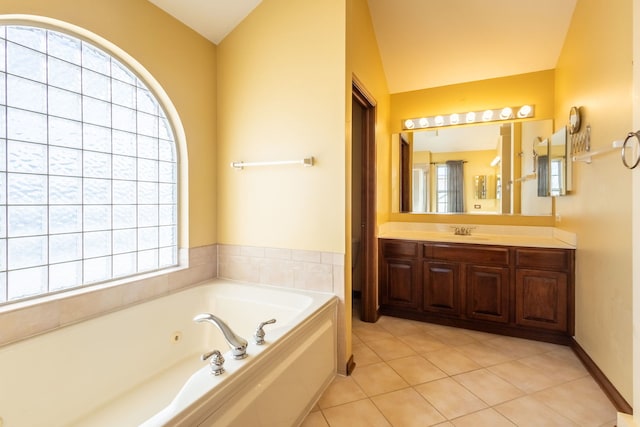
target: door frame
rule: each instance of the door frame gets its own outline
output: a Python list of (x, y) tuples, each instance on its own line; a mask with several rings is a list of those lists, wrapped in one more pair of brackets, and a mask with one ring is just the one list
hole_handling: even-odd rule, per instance
[(376, 101), (354, 75), (352, 83), (352, 100), (356, 101), (365, 111), (363, 120), (362, 139), (362, 216), (361, 220), (362, 232), (362, 258), (364, 262), (364, 270), (361, 294), (361, 305), (360, 310), (361, 320), (368, 322), (375, 322), (378, 318), (377, 271), (377, 242), (375, 233), (376, 223), (376, 144), (375, 135), (376, 113)]

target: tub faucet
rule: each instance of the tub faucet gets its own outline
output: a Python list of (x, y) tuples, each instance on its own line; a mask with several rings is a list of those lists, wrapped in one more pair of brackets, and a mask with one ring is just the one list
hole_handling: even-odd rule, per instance
[(232, 354), (235, 359), (242, 359), (247, 356), (246, 351), (248, 343), (245, 339), (235, 334), (225, 322), (219, 318), (209, 313), (203, 313), (195, 316), (193, 320), (197, 322), (208, 322), (216, 326), (223, 334), (232, 351)]

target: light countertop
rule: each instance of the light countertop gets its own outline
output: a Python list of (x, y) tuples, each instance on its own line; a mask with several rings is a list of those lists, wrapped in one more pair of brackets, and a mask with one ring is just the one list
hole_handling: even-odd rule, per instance
[[(576, 234), (552, 227), (521, 226), (480, 225), (468, 224), (413, 223), (391, 222), (379, 225), (377, 238), (456, 243), (492, 245), (573, 249), (577, 246)], [(463, 236), (453, 234), (456, 226), (471, 228), (471, 235)]]

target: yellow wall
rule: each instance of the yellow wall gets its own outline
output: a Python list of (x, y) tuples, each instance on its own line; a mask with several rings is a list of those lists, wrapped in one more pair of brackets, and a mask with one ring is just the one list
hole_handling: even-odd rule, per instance
[[(574, 193), (556, 200), (556, 211), (562, 217), (557, 226), (578, 233), (578, 248), (576, 258), (576, 339), (627, 400), (632, 404), (632, 354), (631, 305), (632, 293), (631, 270), (631, 173), (621, 165), (619, 152), (593, 158), (593, 164), (574, 163)], [(567, 122), (571, 105), (582, 106), (584, 110), (584, 123), (592, 126), (592, 150), (609, 147), (613, 140), (624, 138), (632, 124), (632, 0), (609, 2), (594, 0), (580, 0), (577, 4), (566, 41), (556, 71), (556, 126)]]
[[(529, 104), (535, 105), (535, 116), (533, 120), (554, 119), (554, 101), (555, 73), (553, 69), (537, 72), (505, 77), (393, 94), (390, 95), (390, 132), (395, 133), (402, 131), (402, 122), (407, 118), (471, 111)], [(487, 215), (467, 215), (461, 214), (451, 215), (415, 214), (391, 213), (388, 218), (393, 221), (492, 224), (513, 225), (552, 226), (554, 222), (553, 216)], [(384, 187), (391, 187), (393, 178), (389, 175)], [(391, 162), (377, 162), (386, 169), (391, 167)], [(391, 148), (384, 159), (392, 159)], [(387, 206), (393, 204), (390, 199)]]
[[(46, 16), (84, 28), (115, 44), (142, 64), (164, 89), (176, 108), (185, 130), (189, 164), (189, 217), (190, 229), (188, 242), (190, 247), (197, 247), (216, 243), (215, 217), (216, 213), (215, 174), (211, 165), (215, 162), (215, 124), (216, 120), (215, 99), (215, 82), (216, 46), (145, 0), (101, 0), (89, 1), (67, 0), (1, 0), (0, 5), (0, 14), (26, 14)], [(182, 245), (188, 239), (181, 238)]]
[(547, 70), (538, 72), (439, 87), (407, 92), (391, 94), (391, 111), (390, 115), (391, 132), (400, 132), (403, 119), (460, 112), (483, 110), (489, 108), (500, 108), (506, 106), (518, 106), (526, 104), (535, 104), (535, 120), (554, 118), (554, 70)]
[[(218, 243), (334, 252), (343, 253), (345, 249), (345, 95), (345, 0), (306, 2), (291, 0), (264, 0), (218, 47), (218, 183), (216, 191), (218, 202)], [(232, 161), (258, 162), (267, 161), (296, 160), (313, 155), (317, 164), (310, 168), (299, 166), (274, 166), (247, 168), (241, 171), (234, 170), (229, 166)]]

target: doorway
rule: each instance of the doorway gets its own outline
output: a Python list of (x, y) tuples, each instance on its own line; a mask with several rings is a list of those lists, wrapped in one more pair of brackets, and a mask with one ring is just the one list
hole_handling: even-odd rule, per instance
[(377, 248), (375, 236), (375, 226), (376, 222), (375, 211), (376, 202), (375, 193), (375, 164), (376, 158), (375, 131), (376, 103), (359, 82), (354, 81), (352, 89), (352, 190), (351, 194), (352, 214), (351, 222), (352, 274), (353, 309), (357, 311), (361, 320), (374, 323), (377, 319), (377, 281), (375, 272)]

